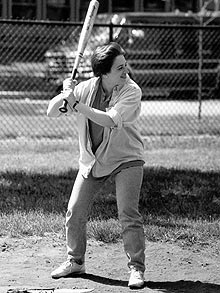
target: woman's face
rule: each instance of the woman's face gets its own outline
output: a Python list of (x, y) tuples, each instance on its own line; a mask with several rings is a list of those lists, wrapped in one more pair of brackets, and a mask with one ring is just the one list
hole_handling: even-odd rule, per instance
[(127, 74), (128, 72), (127, 63), (124, 56), (122, 55), (118, 55), (115, 59), (111, 68), (111, 71), (108, 73), (106, 75), (109, 85), (110, 84), (113, 86), (120, 85), (124, 85), (126, 80)]

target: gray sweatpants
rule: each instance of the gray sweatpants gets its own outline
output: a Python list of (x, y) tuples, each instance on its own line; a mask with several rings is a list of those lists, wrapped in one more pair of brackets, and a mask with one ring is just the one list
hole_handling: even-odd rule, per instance
[[(136, 166), (123, 169), (115, 175), (116, 195), (119, 219), (122, 226), (122, 233), (125, 252), (128, 258), (128, 267), (134, 267), (143, 271), (145, 270), (145, 241), (142, 216), (139, 212), (138, 208), (140, 191), (143, 178), (143, 166)], [(95, 193), (100, 189), (103, 184), (103, 180), (98, 180), (89, 175), (89, 178), (84, 178), (79, 171), (72, 190), (72, 191), (68, 206), (68, 210), (66, 216), (66, 232), (67, 250), (68, 258), (72, 258), (79, 262), (84, 262), (86, 249), (86, 227), (89, 211), (91, 207)]]

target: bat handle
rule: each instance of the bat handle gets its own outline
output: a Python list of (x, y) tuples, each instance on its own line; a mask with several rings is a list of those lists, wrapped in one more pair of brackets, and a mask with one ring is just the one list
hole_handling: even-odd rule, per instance
[(59, 107), (59, 111), (62, 113), (66, 113), (67, 111), (67, 107), (68, 101), (65, 99), (63, 99), (63, 101), (62, 106)]
[(74, 68), (71, 75), (72, 80), (74, 80), (76, 76), (77, 72), (77, 68)]
[[(66, 113), (68, 111), (67, 108), (68, 101), (65, 99), (63, 99), (63, 103), (62, 104), (59, 108), (59, 111), (62, 113)], [(74, 80), (76, 76), (77, 72), (77, 70), (78, 69), (74, 68), (72, 74), (71, 73), (71, 78)]]

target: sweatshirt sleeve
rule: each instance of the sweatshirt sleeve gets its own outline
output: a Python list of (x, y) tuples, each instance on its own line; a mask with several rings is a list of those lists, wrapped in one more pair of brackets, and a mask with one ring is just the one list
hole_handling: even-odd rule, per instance
[(124, 125), (129, 124), (135, 121), (138, 117), (140, 113), (141, 109), (141, 99), (142, 93), (140, 88), (129, 86), (124, 92), (120, 94), (115, 104), (108, 111), (109, 116), (111, 117), (115, 124), (115, 127), (120, 128)]

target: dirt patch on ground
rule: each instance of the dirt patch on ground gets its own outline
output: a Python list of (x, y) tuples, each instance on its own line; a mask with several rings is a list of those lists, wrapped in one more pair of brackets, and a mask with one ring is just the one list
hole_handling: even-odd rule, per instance
[(49, 292), (54, 288), (82, 289), (89, 288), (94, 289), (93, 293), (100, 292), (102, 293), (109, 292), (121, 293), (126, 292), (139, 292), (194, 293), (215, 293), (220, 292), (220, 259), (219, 244), (203, 248), (194, 246), (186, 249), (174, 244), (146, 242), (146, 271), (145, 276), (146, 280), (144, 288), (137, 290), (131, 290), (127, 287), (129, 274), (127, 266), (127, 260), (123, 251), (123, 247), (122, 243), (112, 244), (111, 245), (89, 240), (88, 243), (86, 259), (86, 274), (79, 277), (62, 278), (54, 281), (50, 276), (51, 271), (62, 262), (65, 261), (66, 256), (65, 251), (65, 242), (61, 240), (56, 240), (52, 237), (45, 237), (43, 238), (32, 238), (22, 239), (0, 238), (1, 257), (0, 258), (0, 293), (5, 293), (10, 289), (40, 289), (44, 292)]

